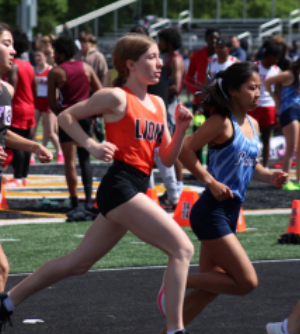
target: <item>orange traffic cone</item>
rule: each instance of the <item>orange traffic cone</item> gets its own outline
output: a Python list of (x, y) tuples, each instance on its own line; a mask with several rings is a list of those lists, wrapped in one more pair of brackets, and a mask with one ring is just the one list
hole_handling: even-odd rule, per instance
[(181, 226), (190, 226), (190, 222), (189, 220), (190, 214), (192, 207), (197, 200), (199, 199), (199, 194), (195, 191), (187, 191), (183, 190), (178, 203), (175, 210), (174, 215), (174, 220)]
[(236, 232), (246, 232), (246, 224), (245, 219), (243, 213), (243, 207), (241, 207), (237, 223)]
[(159, 201), (157, 191), (155, 188), (148, 188), (146, 194), (146, 195), (156, 203), (159, 205)]
[(292, 207), (292, 212), (289, 220), (289, 224), (287, 229), (287, 233), (291, 233), (300, 234), (300, 215), (299, 217), (300, 211), (300, 200), (293, 200)]
[(0, 210), (3, 209), (8, 209), (7, 201), (5, 195), (4, 187), (3, 186), (2, 181), (0, 181), (1, 182), (0, 189), (1, 187), (0, 192)]

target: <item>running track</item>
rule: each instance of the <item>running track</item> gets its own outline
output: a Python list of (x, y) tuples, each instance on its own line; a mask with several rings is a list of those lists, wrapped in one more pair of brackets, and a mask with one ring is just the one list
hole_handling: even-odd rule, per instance
[[(114, 270), (90, 272), (82, 276), (69, 278), (35, 295), (21, 305), (12, 317), (13, 323), (13, 328), (6, 327), (5, 333), (18, 334), (85, 334), (98, 333), (109, 334), (158, 333), (164, 324), (164, 320), (160, 314), (156, 305), (156, 297), (164, 269), (160, 268), (140, 269)], [(190, 334), (266, 334), (264, 327), (267, 322), (281, 320), (289, 314), (300, 298), (300, 261), (254, 263), (259, 279), (259, 287), (249, 295), (243, 297), (221, 296), (212, 303), (188, 328)], [(23, 319), (36, 318), (43, 319), (45, 323), (33, 325), (22, 324)], [(8, 288), (12, 287), (24, 277), (10, 276), (8, 282)], [(198, 271), (195, 266), (190, 268), (192, 272)]]

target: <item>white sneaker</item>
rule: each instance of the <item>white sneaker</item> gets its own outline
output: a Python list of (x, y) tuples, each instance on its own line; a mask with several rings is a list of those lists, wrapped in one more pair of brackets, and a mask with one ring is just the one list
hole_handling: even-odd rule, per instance
[(268, 334), (284, 334), (283, 330), (282, 329), (282, 322), (278, 322), (276, 323), (269, 323), (266, 325), (266, 329)]
[(162, 284), (159, 291), (157, 299), (158, 306), (161, 313), (165, 318), (166, 316), (165, 299), (165, 295), (164, 290), (165, 290), (164, 285), (165, 274), (164, 273)]

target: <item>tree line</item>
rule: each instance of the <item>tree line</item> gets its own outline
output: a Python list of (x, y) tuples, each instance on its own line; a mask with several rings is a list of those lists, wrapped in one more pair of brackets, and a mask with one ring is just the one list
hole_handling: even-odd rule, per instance
[[(38, 0), (38, 25), (33, 32), (45, 34), (53, 33), (54, 27), (62, 23), (78, 17), (99, 8), (114, 2), (110, 0), (90, 0), (86, 1), (78, 0)], [(118, 11), (118, 26), (121, 27), (125, 24), (131, 23), (141, 14), (142, 16), (150, 14), (156, 15), (162, 18), (163, 8), (163, 0), (137, 0), (137, 2), (127, 6)], [(272, 0), (246, 0), (248, 18), (271, 18), (271, 12)], [(194, 6), (193, 10), (194, 18), (216, 18), (216, 1), (206, 0), (193, 0)], [(221, 5), (220, 10), (221, 18), (241, 18), (243, 15), (243, 0), (221, 0)], [(12, 26), (16, 26), (16, 6), (20, 4), (20, 0), (0, 0), (0, 20), (8, 23)], [(299, 0), (290, 0), (280, 1), (276, 0), (275, 17), (287, 18), (290, 12), (299, 7)], [(168, 4), (167, 10), (169, 18), (177, 18), (180, 12), (189, 8), (189, 0), (167, 0)], [(99, 18), (99, 37), (104, 31), (113, 31), (113, 13), (111, 13)], [(81, 26), (79, 30), (84, 30), (93, 31), (93, 22)]]

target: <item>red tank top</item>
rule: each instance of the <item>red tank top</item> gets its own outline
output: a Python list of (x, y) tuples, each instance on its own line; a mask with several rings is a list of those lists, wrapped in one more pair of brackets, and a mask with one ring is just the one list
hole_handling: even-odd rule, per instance
[(38, 86), (37, 89), (37, 97), (42, 97), (47, 98), (48, 92), (48, 74), (52, 66), (51, 66), (47, 64), (45, 68), (42, 72), (38, 72), (36, 67), (35, 70), (37, 81)]
[(120, 121), (108, 123), (108, 122), (105, 123), (106, 135), (107, 141), (116, 145), (119, 149), (115, 154), (114, 158), (124, 162), (134, 167), (148, 175), (151, 173), (154, 165), (154, 158), (155, 148), (160, 146), (164, 130), (164, 123), (163, 110), (156, 97), (149, 94), (149, 96), (156, 109), (156, 113), (145, 108), (128, 87), (121, 87), (126, 92), (127, 106), (127, 113)]
[(35, 111), (34, 98), (32, 90), (32, 86), (34, 77), (34, 71), (30, 63), (30, 62), (17, 59), (14, 59), (14, 63), (18, 66), (18, 77), (17, 84), (15, 92), (12, 103), (12, 107), (13, 115), (11, 125), (14, 127), (22, 129), (29, 129), (35, 125)]
[(81, 101), (88, 99), (90, 96), (90, 83), (88, 79), (84, 70), (83, 62), (74, 60), (76, 61), (71, 61), (63, 63), (64, 64), (59, 65), (65, 72), (67, 77), (67, 81), (64, 86), (60, 89), (62, 100), (60, 103), (60, 111), (61, 111)]

